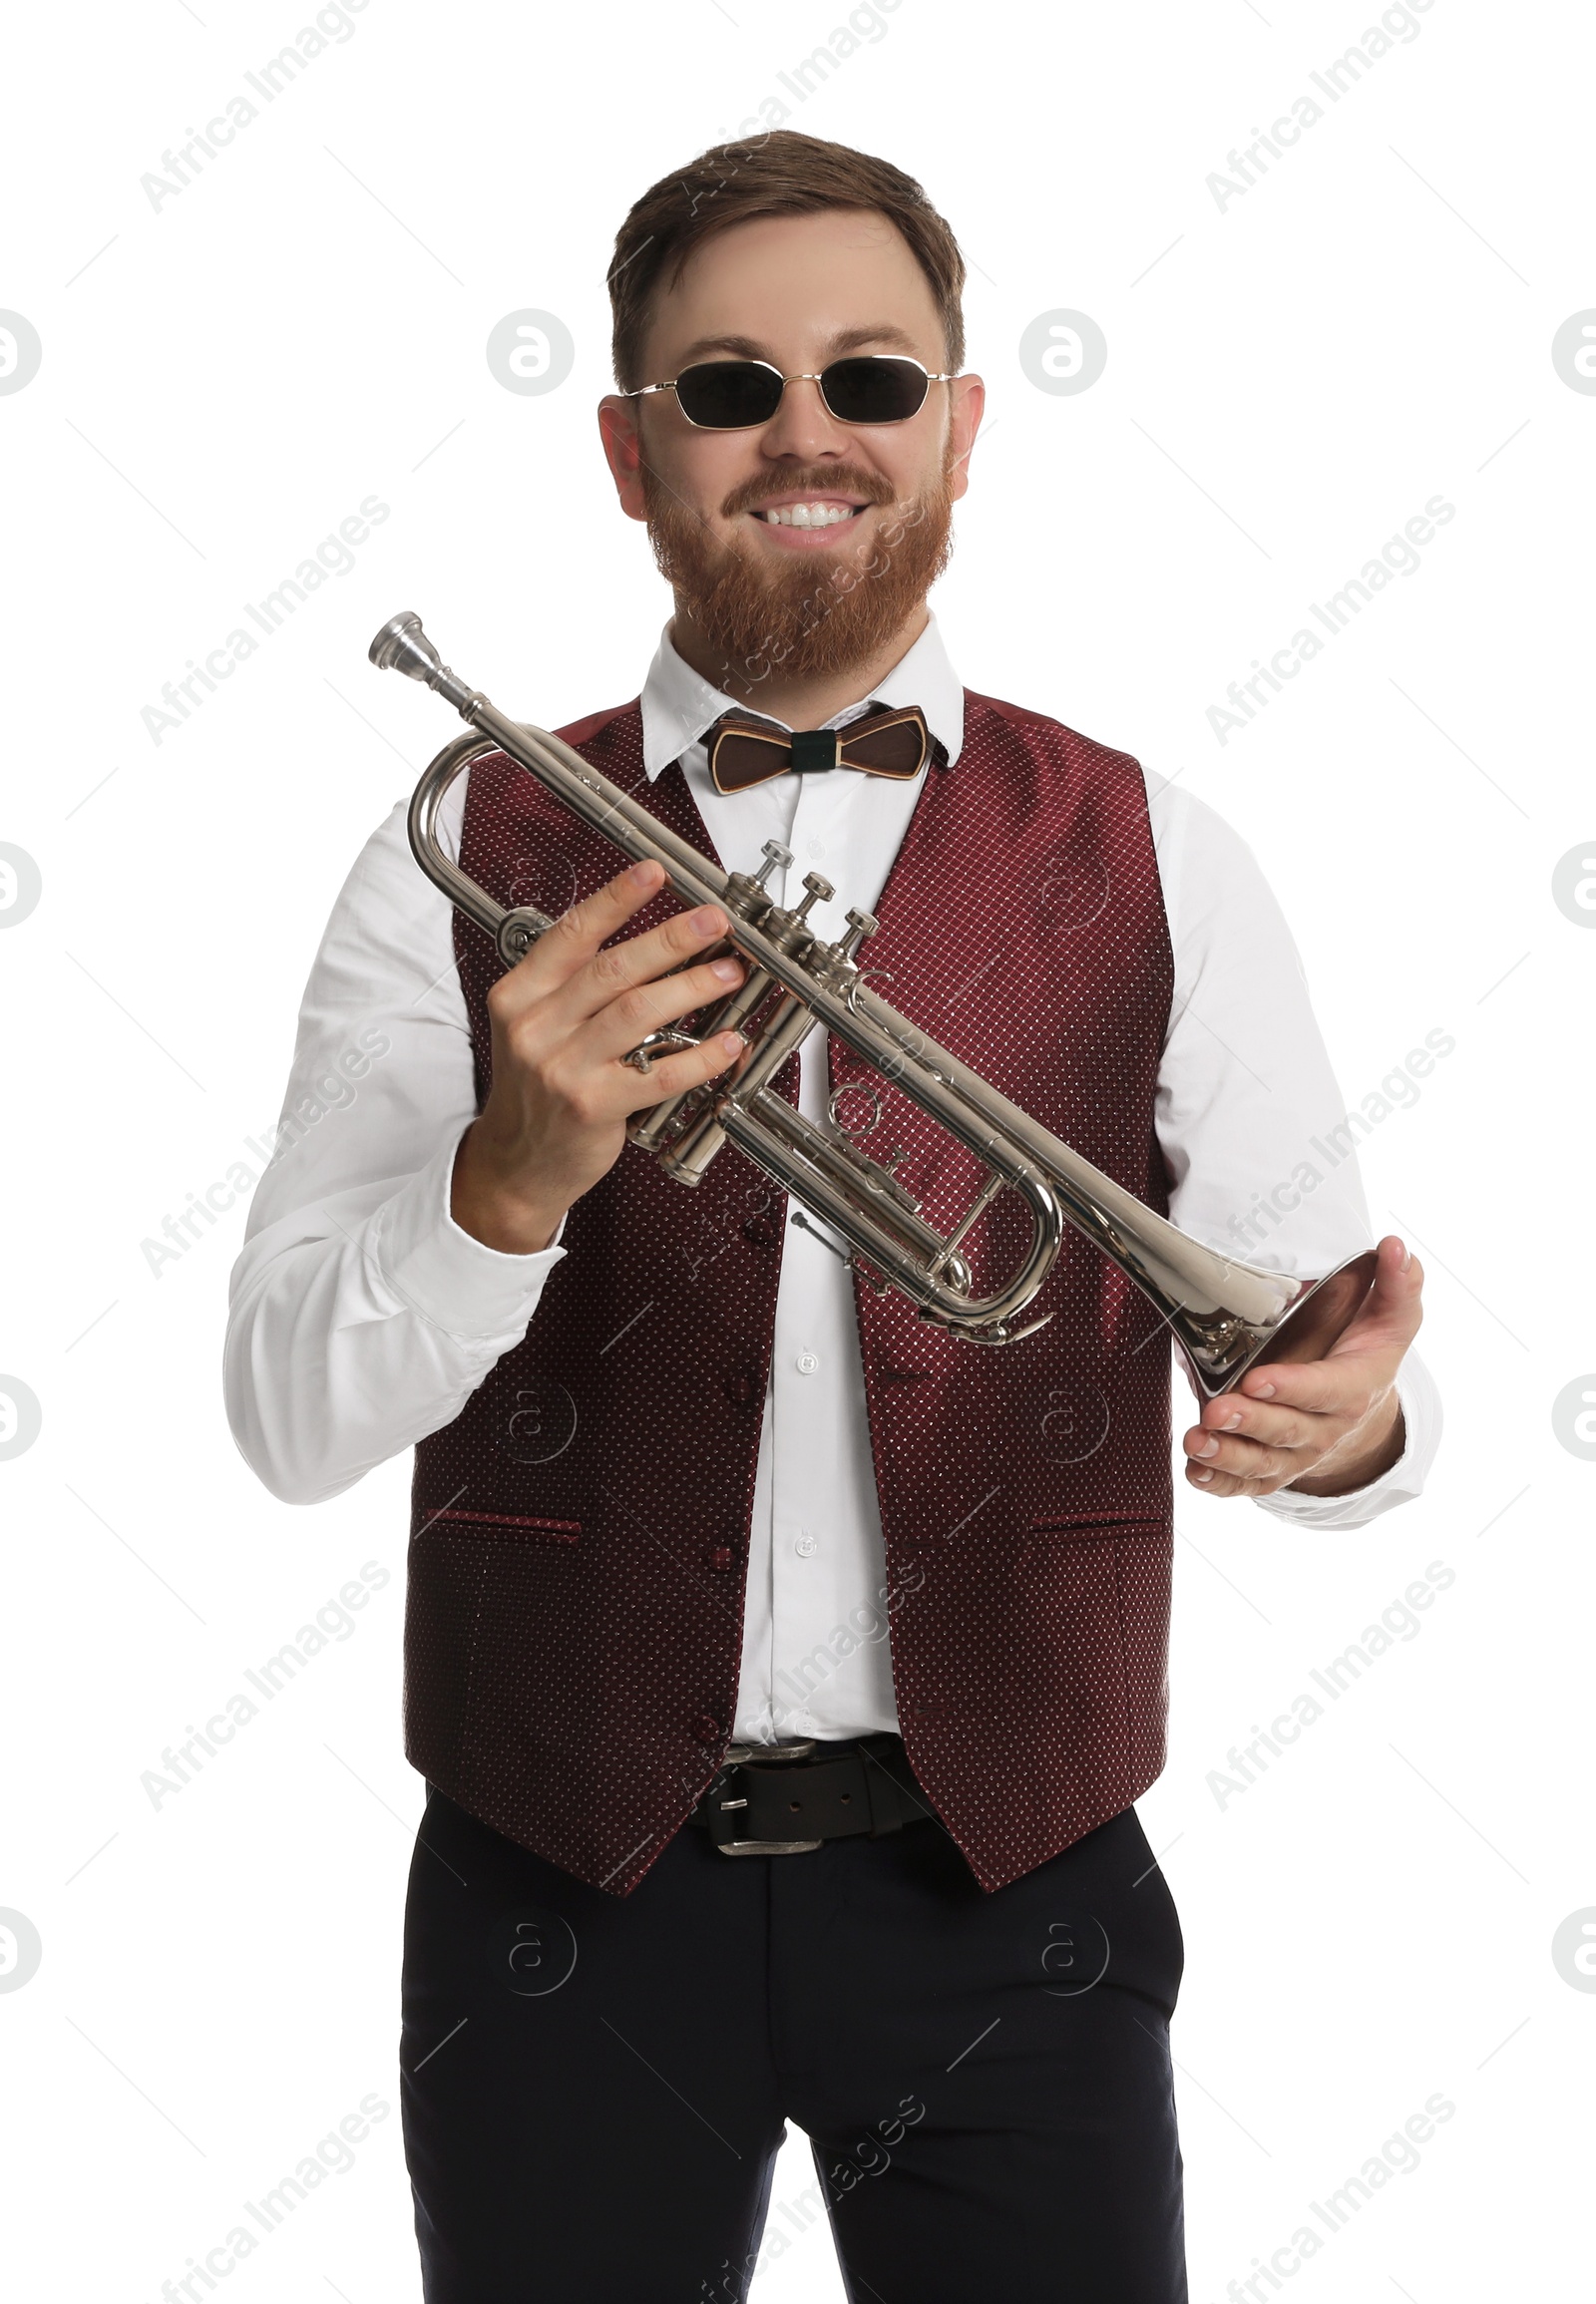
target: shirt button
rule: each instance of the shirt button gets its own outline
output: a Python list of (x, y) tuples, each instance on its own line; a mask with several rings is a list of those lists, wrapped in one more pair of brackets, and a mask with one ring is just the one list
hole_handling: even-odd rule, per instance
[(820, 1368), (819, 1354), (807, 1349), (797, 1354), (795, 1364), (799, 1373), (810, 1376)]
[(721, 1733), (720, 1724), (711, 1716), (705, 1715), (696, 1717), (690, 1724), (690, 1731), (695, 1739), (703, 1743), (712, 1743), (719, 1740)]
[(799, 1558), (811, 1558), (819, 1549), (818, 1540), (812, 1533), (805, 1531), (795, 1540), (794, 1549)]

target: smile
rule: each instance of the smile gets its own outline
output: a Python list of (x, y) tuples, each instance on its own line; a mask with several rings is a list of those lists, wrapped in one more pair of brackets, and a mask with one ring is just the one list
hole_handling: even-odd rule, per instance
[(849, 521), (866, 507), (860, 504), (822, 499), (767, 507), (755, 512), (754, 517), (766, 525), (804, 529), (821, 529), (834, 527)]

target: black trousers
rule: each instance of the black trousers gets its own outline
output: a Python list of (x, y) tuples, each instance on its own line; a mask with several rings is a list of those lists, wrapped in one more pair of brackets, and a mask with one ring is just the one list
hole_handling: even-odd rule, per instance
[[(1002, 1890), (984, 1892), (938, 1821), (790, 1855), (726, 1857), (684, 1825), (626, 1900), (596, 1890), (489, 1829), (433, 1789), (413, 1857), (406, 1925), (401, 2102), (428, 2304), (743, 2304), (758, 2257), (825, 2211), (855, 2304), (1185, 2304), (1182, 2197), (1168, 2038), (1184, 1958), (1177, 1914), (1133, 1808)], [(817, 2178), (805, 2196), (771, 2205), (773, 2163), (790, 2117), (811, 2137)]]

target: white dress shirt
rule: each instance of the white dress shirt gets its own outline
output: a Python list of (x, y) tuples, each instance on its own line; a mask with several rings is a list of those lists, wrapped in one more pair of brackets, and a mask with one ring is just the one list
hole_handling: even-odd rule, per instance
[[(456, 1226), (449, 1209), (454, 1154), (476, 1111), (469, 1024), (452, 953), (452, 909), (410, 857), (403, 800), (363, 849), (337, 901), (304, 994), (277, 1151), (257, 1187), (232, 1281), (224, 1375), (228, 1417), (242, 1453), (273, 1494), (307, 1504), (341, 1492), (377, 1464), (447, 1424), (527, 1328), (562, 1245), (521, 1257), (492, 1250)], [(1248, 849), (1205, 804), (1148, 772), (1149, 812), (1174, 958), (1174, 989), (1154, 1117), (1171, 1180), (1170, 1218), (1197, 1239), (1277, 1270), (1318, 1274), (1373, 1242), (1355, 1156), (1326, 1157), (1345, 1114), (1288, 929)], [(785, 1233), (753, 1508), (736, 1735), (755, 1741), (796, 1734), (838, 1737), (897, 1727), (883, 1600), (885, 1568), (850, 1274), (824, 1241), (790, 1225)], [(666, 630), (641, 691), (644, 767), (651, 780), (677, 757), (723, 867), (752, 872), (771, 838), (793, 851), (794, 865), (769, 885), (783, 903), (812, 869), (835, 884), (835, 903), (814, 913), (823, 935), (839, 935), (848, 908), (875, 908), (927, 774), (905, 783), (849, 771), (777, 777), (733, 796), (712, 787), (701, 736), (730, 703), (677, 656)], [(1275, 1517), (1333, 1528), (1358, 1526), (1419, 1490), (1439, 1437), (1439, 1399), (1412, 1351), (1399, 1373), (1406, 1449), (1393, 1469), (1353, 1495), (1321, 1499), (1282, 1491), (1256, 1501)], [(920, 704), (952, 764), (963, 746), (964, 699), (934, 616), (896, 668), (828, 726), (843, 726), (873, 701)], [(814, 1030), (801, 1053), (800, 1108), (820, 1121), (826, 1097), (825, 1032)], [(1239, 1232), (1233, 1223), (1297, 1176), (1296, 1208)], [(440, 812), (439, 838), (457, 855), (466, 778)], [(882, 1634), (863, 1641), (843, 1629), (857, 1608), (875, 1611)], [(887, 994), (913, 1015), (912, 985)], [(1321, 1180), (1302, 1190), (1305, 1162)]]

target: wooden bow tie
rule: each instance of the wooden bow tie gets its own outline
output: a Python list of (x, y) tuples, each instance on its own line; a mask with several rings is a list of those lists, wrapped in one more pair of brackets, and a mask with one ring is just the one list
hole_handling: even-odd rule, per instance
[(905, 781), (918, 774), (930, 756), (932, 742), (923, 710), (913, 705), (893, 710), (880, 708), (842, 730), (826, 729), (784, 732), (766, 723), (734, 712), (723, 715), (706, 734), (708, 764), (713, 783), (723, 793), (734, 793), (791, 770), (802, 773), (844, 767)]

